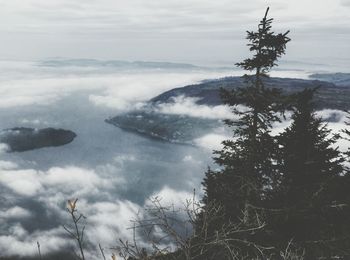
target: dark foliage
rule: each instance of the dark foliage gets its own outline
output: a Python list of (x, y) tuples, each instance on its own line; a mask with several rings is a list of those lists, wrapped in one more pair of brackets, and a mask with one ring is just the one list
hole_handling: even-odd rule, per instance
[[(241, 223), (247, 228), (255, 226), (262, 222), (261, 209), (263, 208), (269, 192), (276, 185), (275, 166), (274, 160), (278, 146), (270, 132), (273, 123), (279, 121), (284, 109), (284, 98), (280, 90), (266, 86), (264, 80), (268, 77), (267, 73), (275, 64), (277, 60), (285, 52), (286, 44), (290, 39), (285, 35), (289, 33), (277, 34), (271, 31), (272, 19), (267, 19), (268, 9), (260, 23), (257, 32), (248, 32), (248, 37), (250, 50), (254, 53), (252, 58), (248, 59), (236, 65), (250, 71), (255, 70), (255, 75), (244, 75), (246, 86), (229, 91), (223, 90), (222, 97), (225, 103), (231, 106), (234, 113), (240, 117), (238, 121), (226, 120), (226, 124), (233, 127), (234, 138), (223, 142), (223, 149), (215, 152), (216, 156), (215, 161), (222, 169), (218, 171), (208, 170), (203, 183), (205, 190), (204, 204), (208, 204), (214, 201), (223, 207), (223, 219), (215, 225), (212, 231), (228, 223)], [(251, 241), (251, 245), (257, 245), (265, 247), (264, 242), (260, 239), (265, 235), (261, 231), (239, 234), (239, 239)], [(251, 246), (244, 249), (241, 254), (250, 257), (263, 257), (265, 253)]]
[(261, 73), (265, 73), (269, 71), (275, 65), (278, 58), (285, 54), (286, 44), (290, 40), (286, 35), (290, 32), (276, 34), (271, 31), (273, 18), (267, 18), (269, 8), (267, 8), (264, 18), (260, 22), (258, 27), (258, 31), (247, 31), (247, 38), (249, 42), (250, 51), (254, 53), (254, 56), (245, 60), (236, 64), (244, 69), (249, 71), (256, 70), (257, 74)]
[(349, 177), (345, 175), (342, 164), (343, 160), (340, 152), (334, 147), (339, 138), (339, 135), (331, 135), (330, 131), (320, 118), (316, 117), (313, 110), (312, 98), (315, 90), (306, 90), (296, 95), (295, 111), (292, 117), (293, 123), (277, 138), (280, 147), (278, 168), (281, 174), (280, 184), (274, 191), (274, 196), (273, 200), (275, 211), (269, 211), (268, 218), (269, 226), (276, 236), (274, 244), (282, 243), (282, 247), (291, 239), (305, 250), (305, 254), (308, 259), (317, 259), (318, 257), (348, 255), (350, 246), (349, 226), (346, 222), (349, 217), (349, 210), (347, 204), (349, 197), (346, 190), (349, 185)]
[[(348, 115), (347, 117), (348, 121), (346, 123), (347, 128), (343, 130), (343, 132), (346, 136), (344, 138), (345, 140), (350, 141), (350, 132), (349, 128), (350, 124), (350, 112), (348, 111), (347, 110)], [(350, 162), (350, 147), (349, 147), (347, 152), (346, 153), (347, 161)]]

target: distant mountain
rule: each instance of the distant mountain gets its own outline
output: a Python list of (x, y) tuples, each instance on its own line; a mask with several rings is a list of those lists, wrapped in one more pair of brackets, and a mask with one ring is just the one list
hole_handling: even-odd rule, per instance
[(185, 63), (160, 62), (138, 61), (107, 60), (87, 59), (73, 59), (56, 58), (52, 59), (49, 59), (41, 61), (37, 64), (40, 66), (51, 67), (110, 67), (115, 68), (138, 69), (186, 69), (190, 70), (197, 69), (209, 69), (206, 68)]
[(76, 136), (74, 132), (67, 130), (50, 128), (40, 129), (27, 128), (21, 127), (15, 128), (7, 129), (0, 131), (0, 143), (6, 143), (9, 147), (9, 152), (21, 152), (46, 147), (61, 146), (69, 143), (73, 141)]
[[(163, 104), (176, 102), (176, 97), (181, 96), (195, 98), (198, 105), (216, 106), (222, 104), (219, 93), (221, 88), (232, 89), (239, 87), (243, 87), (244, 83), (242, 77), (228, 77), (226, 78), (211, 80), (207, 80), (199, 84), (173, 89), (151, 99), (145, 109), (131, 112), (111, 118), (105, 121), (121, 128), (142, 134), (151, 137), (176, 143), (194, 144), (194, 140), (209, 133), (213, 132), (215, 128), (224, 127), (223, 123), (218, 120), (212, 119), (197, 118), (186, 115), (182, 115), (162, 114), (151, 109)], [(266, 85), (273, 87), (277, 87), (288, 93), (300, 91), (306, 88), (320, 87), (315, 99), (316, 109), (327, 109), (350, 110), (350, 84), (346, 85), (345, 75), (336, 75), (334, 80), (338, 82), (342, 78), (342, 85), (337, 85), (331, 82), (317, 80), (309, 80), (286, 78), (271, 78), (266, 80)], [(317, 75), (313, 75), (317, 78), (333, 79), (331, 75), (327, 76)], [(334, 120), (334, 118), (329, 118), (329, 120)]]
[[(316, 105), (318, 109), (328, 108), (335, 109), (350, 109), (350, 82), (346, 85), (344, 80), (342, 85), (337, 85), (331, 82), (316, 80), (309, 80), (286, 78), (270, 78), (265, 81), (266, 86), (280, 88), (287, 93), (297, 92), (305, 88), (311, 88), (318, 87), (320, 88), (315, 97)], [(213, 106), (222, 104), (219, 93), (220, 93), (220, 88), (232, 89), (246, 85), (241, 77), (229, 77), (220, 79), (207, 81), (200, 84), (192, 85), (174, 89), (163, 93), (149, 101), (153, 103), (166, 103), (173, 102), (174, 98), (178, 96), (194, 97), (199, 98), (196, 104), (204, 104)], [(317, 73), (313, 76), (316, 77)]]
[(315, 79), (321, 80), (334, 83), (335, 84), (338, 86), (343, 86), (347, 87), (350, 86), (350, 73), (328, 73), (326, 74), (314, 74), (310, 75), (310, 78)]

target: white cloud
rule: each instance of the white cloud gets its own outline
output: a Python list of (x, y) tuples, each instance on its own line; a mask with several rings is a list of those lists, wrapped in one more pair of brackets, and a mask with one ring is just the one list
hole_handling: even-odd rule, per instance
[(186, 155), (182, 160), (185, 162), (193, 161), (193, 157), (190, 155)]
[(29, 118), (23, 118), (18, 120), (19, 124), (23, 125), (36, 126), (34, 127), (43, 126), (51, 126), (51, 127), (58, 124), (58, 122), (49, 122), (45, 120), (43, 120), (39, 118), (27, 119)]
[(13, 206), (15, 207), (10, 208), (5, 211), (0, 212), (0, 219), (7, 219), (11, 220), (27, 218), (31, 216), (32, 216), (31, 212), (28, 210), (18, 206)]
[(102, 245), (109, 246), (115, 245), (118, 241), (119, 238), (128, 239), (128, 240), (132, 239), (132, 231), (128, 229), (132, 226), (131, 220), (135, 218), (139, 211), (141, 211), (141, 207), (131, 202), (127, 201), (116, 201), (112, 202), (100, 202), (89, 205), (88, 206), (85, 214), (89, 215), (88, 219), (88, 223), (90, 227), (87, 231), (87, 236), (94, 240), (94, 243), (101, 243)]
[[(183, 209), (186, 202), (186, 200), (188, 200), (192, 199), (194, 194), (189, 192), (183, 191), (178, 191), (165, 186), (159, 191), (151, 195), (149, 199), (145, 201), (145, 206), (147, 207), (148, 206), (152, 207), (152, 199), (157, 198), (159, 199), (162, 206), (174, 206), (175, 208), (179, 208)], [(198, 197), (196, 197), (197, 201)]]
[(9, 146), (7, 144), (1, 143), (0, 144), (0, 154), (3, 153), (5, 153), (10, 150)]
[(0, 176), (0, 183), (5, 186), (9, 188), (16, 193), (23, 196), (33, 196), (43, 189), (38, 172), (34, 170), (15, 170), (3, 171), (2, 169)]
[[(348, 121), (347, 119), (347, 113), (343, 111), (331, 109), (326, 109), (315, 112), (316, 116), (321, 118), (327, 121), (331, 120), (330, 122), (326, 122), (327, 126), (331, 131), (331, 134), (339, 134), (348, 126), (344, 123)], [(218, 150), (222, 148), (222, 141), (227, 140), (232, 138), (229, 134), (228, 130), (218, 128), (212, 133), (206, 135), (194, 140), (195, 144), (201, 147), (212, 150)], [(285, 114), (286, 119), (279, 122), (274, 123), (271, 132), (271, 134), (275, 136), (281, 133), (288, 127), (291, 125), (292, 121), (291, 117), (292, 113), (287, 111)], [(350, 145), (350, 142), (342, 139), (340, 139), (335, 146), (340, 148), (340, 151), (346, 151)]]
[(220, 134), (209, 134), (194, 140), (195, 144), (206, 149), (211, 150), (218, 150), (222, 148), (222, 144), (221, 143), (225, 140), (231, 139), (230, 138), (230, 137), (226, 135)]
[[(98, 175), (95, 171), (74, 167), (69, 167), (63, 168), (55, 167), (45, 171), (14, 169), (16, 165), (13, 165), (9, 162), (2, 162), (0, 173), (0, 184), (8, 188), (16, 194), (17, 198), (27, 198), (34, 197), (50, 214), (56, 218), (55, 221), (60, 220), (62, 225), (70, 223), (69, 217), (65, 211), (66, 199), (81, 198), (78, 202), (78, 209), (88, 217), (87, 228), (87, 237), (90, 238), (92, 243), (100, 242), (112, 247), (119, 237), (126, 238), (131, 238), (132, 234), (127, 229), (132, 218), (141, 207), (128, 201), (122, 201), (116, 200), (108, 201), (111, 196), (103, 196), (118, 185), (118, 178), (112, 179), (101, 172)], [(7, 235), (0, 236), (0, 250), (3, 255), (18, 255), (25, 256), (37, 254), (36, 241), (40, 242), (43, 250), (46, 252), (55, 252), (64, 248), (72, 242), (65, 233), (62, 227), (53, 228), (48, 231), (36, 231), (30, 233), (18, 223), (10, 227)], [(15, 205), (14, 207), (0, 213), (0, 221), (5, 221), (9, 219), (21, 221), (24, 218), (32, 217), (32, 213), (28, 210)], [(97, 200), (102, 200), (99, 202), (88, 202), (88, 199)], [(10, 196), (7, 191), (7, 196)]]
[(77, 191), (82, 192), (83, 189), (86, 192), (93, 192), (94, 189), (102, 187), (106, 188), (111, 187), (112, 183), (108, 180), (105, 180), (99, 177), (94, 171), (74, 167), (60, 168), (56, 167), (48, 170), (43, 177), (42, 181), (44, 185), (51, 187), (57, 187), (62, 190), (69, 191), (74, 192), (72, 191)]
[[(108, 79), (99, 80), (98, 78), (84, 77), (78, 77), (64, 78), (62, 77), (42, 78), (38, 75), (37, 78), (2, 80), (0, 87), (0, 108), (9, 108), (21, 106), (36, 105), (41, 105), (45, 106), (50, 105), (65, 96), (75, 91), (82, 90), (89, 90), (99, 88), (99, 85), (103, 80), (108, 81)], [(35, 66), (31, 72), (36, 73)]]
[[(55, 221), (59, 220), (61, 224), (69, 225), (70, 219), (64, 208), (67, 198), (80, 198), (77, 204), (78, 210), (86, 216), (86, 239), (94, 245), (100, 244), (106, 248), (114, 247), (120, 238), (130, 241), (133, 237), (132, 230), (128, 229), (133, 225), (131, 221), (137, 217), (143, 218), (143, 209), (149, 207), (151, 198), (157, 197), (161, 198), (162, 205), (167, 206), (173, 205), (178, 208), (183, 208), (187, 199), (192, 199), (194, 195), (189, 192), (179, 191), (166, 187), (151, 195), (144, 205), (139, 205), (126, 200), (122, 200), (101, 196), (105, 190), (110, 187), (111, 181), (107, 178), (99, 177), (92, 171), (70, 167), (66, 168), (53, 168), (45, 172), (36, 172), (32, 170), (2, 171), (1, 175), (5, 176), (0, 182), (21, 196), (36, 196), (36, 200), (48, 210), (51, 216), (55, 216)], [(9, 219), (18, 221), (11, 226), (5, 235), (0, 235), (0, 249), (3, 255), (9, 256), (13, 255), (28, 256), (37, 254), (36, 241), (40, 242), (43, 254), (62, 250), (73, 243), (67, 236), (62, 227), (54, 227), (46, 231), (41, 230), (30, 232), (18, 222), (25, 218), (29, 218), (33, 216), (30, 211), (19, 206), (15, 206), (0, 213), (0, 220), (5, 221)], [(93, 247), (86, 251), (91, 259), (97, 259)], [(11, 174), (17, 178), (10, 178)], [(106, 253), (110, 253), (110, 250), (106, 249)], [(96, 192), (92, 190), (99, 188)], [(74, 193), (73, 189), (79, 191)]]
[(169, 103), (161, 103), (156, 106), (156, 111), (160, 113), (169, 114), (186, 115), (194, 117), (204, 118), (211, 119), (232, 119), (233, 115), (228, 106), (222, 105), (215, 106), (201, 105), (195, 103), (200, 99), (182, 96), (178, 96), (173, 98), (173, 102)]
[(316, 116), (320, 117), (324, 120), (331, 120), (331, 122), (336, 123), (344, 124), (347, 119), (346, 120), (347, 113), (343, 111), (331, 109), (324, 109), (316, 112)]
[[(15, 108), (23, 106), (51, 106), (56, 102), (77, 92), (83, 92), (87, 94), (89, 101), (98, 106), (125, 110), (135, 106), (139, 102), (145, 101), (164, 91), (169, 90), (173, 88), (195, 83), (207, 78), (215, 78), (227, 76), (227, 72), (203, 71), (192, 71), (182, 72), (160, 71), (150, 69), (146, 71), (128, 70), (122, 69), (122, 71), (114, 70), (110, 70), (103, 67), (94, 68), (91, 72), (88, 68), (83, 67), (71, 68), (71, 71), (65, 67), (37, 67), (35, 63), (29, 63), (17, 62), (17, 64), (10, 64), (10, 68), (6, 68), (6, 63), (0, 63), (0, 68), (4, 67), (4, 71), (0, 72), (0, 109), (11, 108)], [(30, 120), (21, 118), (22, 122), (28, 124), (45, 124), (42, 119), (36, 118)]]
[(70, 196), (78, 197), (84, 195), (98, 193), (99, 189), (111, 189), (116, 183), (116, 179), (112, 180), (98, 176), (95, 171), (74, 167), (68, 167), (64, 168), (54, 167), (45, 172), (32, 169), (24, 170), (20, 169), (16, 170), (11, 169), (7, 170), (8, 166), (12, 167), (11, 163), (2, 163), (3, 168), (0, 171), (0, 184), (10, 189), (19, 195), (31, 197), (40, 194), (50, 194), (57, 195), (63, 193)]
[(271, 135), (275, 136), (282, 133), (286, 128), (290, 126), (292, 122), (291, 118), (292, 114), (290, 111), (286, 111), (284, 115), (285, 117), (286, 118), (280, 117), (281, 122), (274, 122), (271, 131)]
[(222, 77), (227, 74), (224, 72), (202, 72), (170, 73), (155, 73), (133, 74), (126, 74), (115, 77), (113, 84), (108, 86), (104, 91), (103, 94), (90, 94), (89, 99), (94, 105), (119, 109), (122, 110), (127, 110), (139, 105), (139, 102), (145, 101), (167, 90), (195, 83), (207, 78), (215, 78)]
[(50, 252), (54, 252), (67, 246), (71, 244), (71, 242), (69, 239), (62, 237), (64, 231), (60, 228), (54, 229), (47, 231), (38, 231), (33, 233), (29, 233), (19, 224), (15, 224), (17, 225), (12, 226), (7, 235), (0, 235), (0, 250), (2, 256), (24, 256), (37, 255), (37, 241), (40, 242), (43, 254)]
[(0, 169), (7, 170), (9, 170), (17, 168), (19, 166), (15, 163), (10, 161), (0, 161)]
[[(342, 136), (344, 136), (341, 131), (349, 127), (344, 122), (348, 122), (347, 115), (347, 113), (343, 111), (326, 109), (326, 110), (317, 111), (317, 115), (324, 119), (331, 119), (331, 121), (327, 123), (328, 128), (331, 129), (333, 134), (339, 134)], [(335, 147), (339, 147), (339, 150), (343, 152), (347, 151), (350, 146), (350, 141), (342, 139), (335, 144)]]

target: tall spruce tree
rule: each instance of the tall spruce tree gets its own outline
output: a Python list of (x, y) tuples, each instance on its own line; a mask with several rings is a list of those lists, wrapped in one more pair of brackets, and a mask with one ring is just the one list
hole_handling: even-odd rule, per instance
[(345, 175), (342, 164), (343, 160), (340, 152), (334, 147), (339, 139), (339, 135), (331, 135), (330, 131), (320, 118), (315, 116), (312, 100), (315, 90), (307, 89), (296, 95), (296, 102), (292, 125), (285, 130), (278, 138), (280, 147), (280, 171), (283, 176), (279, 187), (276, 191), (275, 207), (281, 209), (269, 215), (268, 221), (276, 236), (275, 244), (281, 243), (281, 249), (291, 240), (305, 250), (305, 259), (331, 259), (331, 257), (343, 257), (348, 256), (350, 247), (349, 213), (349, 177)]
[[(272, 30), (272, 18), (268, 18), (268, 8), (256, 31), (247, 31), (248, 47), (254, 56), (236, 65), (246, 70), (255, 72), (251, 75), (244, 75), (246, 86), (232, 91), (222, 90), (222, 98), (225, 103), (232, 107), (232, 112), (239, 116), (239, 121), (225, 120), (226, 125), (233, 127), (234, 139), (224, 141), (222, 150), (214, 152), (216, 156), (215, 161), (220, 166), (220, 170), (214, 171), (209, 169), (203, 182), (205, 193), (203, 200), (204, 204), (208, 205), (214, 202), (220, 205), (222, 209), (221, 219), (212, 228), (212, 232), (229, 223), (240, 223), (247, 228), (259, 225), (261, 220), (259, 211), (263, 206), (268, 194), (268, 190), (275, 185), (275, 165), (274, 160), (277, 147), (275, 140), (270, 133), (273, 122), (280, 121), (278, 113), (283, 111), (281, 90), (267, 87), (265, 81), (271, 68), (275, 66), (278, 59), (285, 53), (286, 45), (290, 40), (287, 36), (288, 32), (275, 34)], [(248, 234), (242, 232), (242, 239), (255, 241), (259, 235), (255, 231)], [(258, 252), (248, 249), (243, 253), (255, 258)], [(243, 105), (245, 109), (241, 109), (239, 105)]]

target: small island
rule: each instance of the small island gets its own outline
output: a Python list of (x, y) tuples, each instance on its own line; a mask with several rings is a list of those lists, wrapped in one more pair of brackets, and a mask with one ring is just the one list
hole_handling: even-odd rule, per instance
[(0, 131), (0, 143), (6, 144), (9, 148), (8, 152), (22, 152), (41, 148), (48, 147), (52, 147), (61, 146), (72, 142), (77, 135), (73, 132), (69, 130), (49, 128), (39, 129), (28, 128), (22, 127), (17, 127), (15, 128), (7, 129)]

